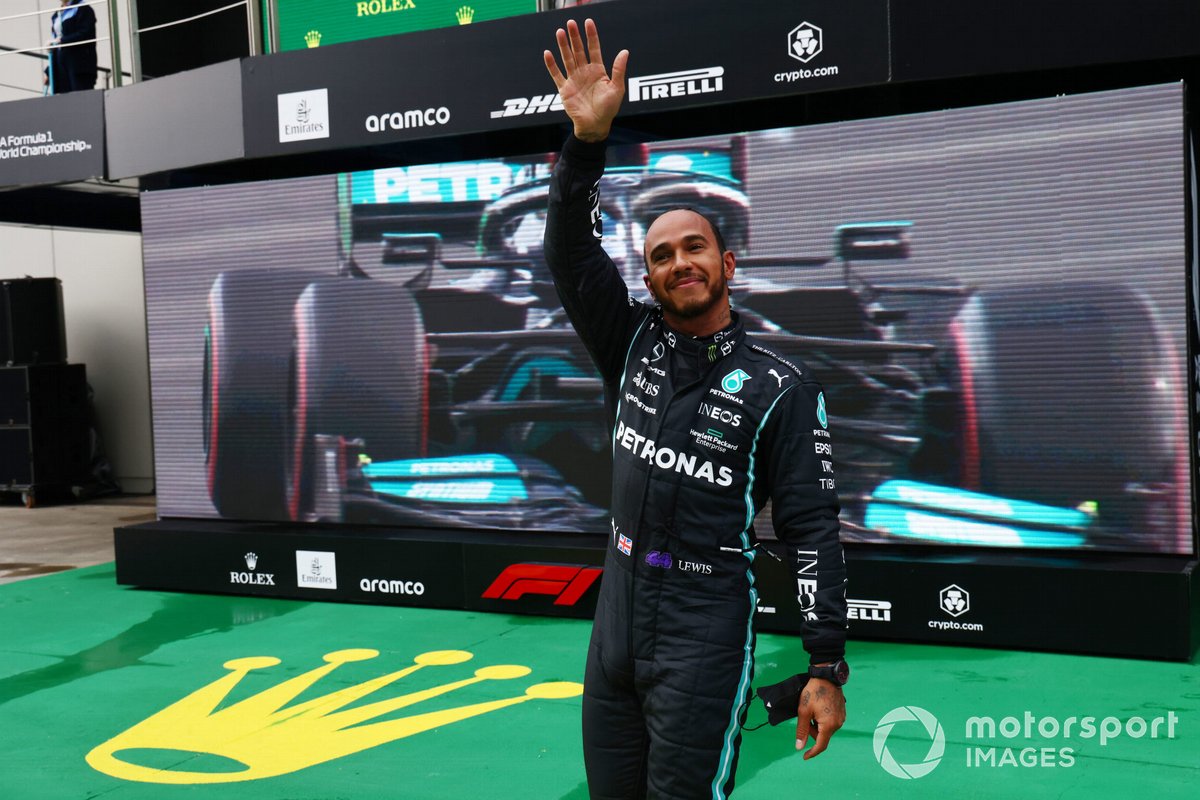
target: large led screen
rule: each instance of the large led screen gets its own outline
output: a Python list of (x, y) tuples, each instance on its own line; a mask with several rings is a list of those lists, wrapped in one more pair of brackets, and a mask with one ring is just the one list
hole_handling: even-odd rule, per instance
[[(1186, 257), (1182, 86), (1166, 85), (881, 119), (665, 141), (611, 152), (601, 194), (606, 247), (637, 298), (648, 299), (641, 280), (643, 232), (657, 210), (686, 204), (714, 214), (739, 261), (732, 302), (752, 332), (789, 357), (805, 361), (825, 385), (845, 540), (1185, 553), (1192, 551), (1186, 386)], [(551, 153), (526, 157), (415, 166), (293, 180), (155, 192), (143, 195), (143, 223), (160, 514), (175, 516), (489, 529), (606, 531), (612, 434), (598, 378), (558, 303), (541, 251)], [(770, 536), (769, 515), (762, 514), (759, 536)]]

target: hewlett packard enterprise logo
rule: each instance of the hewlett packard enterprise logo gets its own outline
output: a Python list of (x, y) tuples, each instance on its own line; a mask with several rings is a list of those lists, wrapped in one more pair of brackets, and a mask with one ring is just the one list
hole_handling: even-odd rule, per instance
[(715, 93), (723, 91), (724, 66), (716, 66), (631, 78), (628, 82), (628, 93), (630, 101), (654, 100), (710, 93)]
[(278, 109), (279, 142), (282, 143), (323, 138), (329, 138), (330, 134), (328, 103), (328, 89), (321, 89), (282, 94), (277, 95)]

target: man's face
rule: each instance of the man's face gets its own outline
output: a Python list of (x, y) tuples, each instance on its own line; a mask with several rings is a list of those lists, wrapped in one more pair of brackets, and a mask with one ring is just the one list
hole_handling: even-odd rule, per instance
[(692, 211), (674, 210), (664, 214), (654, 221), (647, 232), (645, 249), (648, 273), (644, 276), (646, 286), (665, 311), (681, 319), (693, 319), (706, 313), (719, 304), (728, 304), (727, 286), (734, 273), (735, 261), (732, 253), (719, 251), (712, 228), (704, 218)]

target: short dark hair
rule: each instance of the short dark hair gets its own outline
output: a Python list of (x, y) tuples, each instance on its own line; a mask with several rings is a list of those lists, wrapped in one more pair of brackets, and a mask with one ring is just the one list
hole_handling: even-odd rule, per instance
[[(686, 211), (691, 212), (699, 216), (707, 222), (713, 233), (719, 252), (722, 256), (726, 251), (726, 245), (719, 226), (713, 217), (693, 207), (680, 205), (668, 208), (662, 211), (651, 221), (651, 225), (665, 214), (675, 211)], [(645, 243), (643, 249), (643, 256), (647, 269), (649, 269), (648, 254), (645, 250)]]

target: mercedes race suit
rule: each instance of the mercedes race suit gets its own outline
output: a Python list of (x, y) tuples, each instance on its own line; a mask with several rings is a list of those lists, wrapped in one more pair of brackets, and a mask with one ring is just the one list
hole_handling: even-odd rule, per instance
[(814, 664), (843, 656), (846, 624), (845, 580), (830, 436), (822, 391), (805, 366), (779, 356), (748, 335), (736, 313), (730, 327), (706, 339), (694, 339), (665, 326), (661, 310), (636, 301), (601, 245), (600, 185), (606, 146), (570, 138), (564, 147), (551, 188), (544, 250), (563, 304), (603, 378), (613, 422), (612, 518), (603, 580), (586, 668), (583, 714), (585, 757), (592, 797), (637, 797), (647, 790), (659, 797), (725, 797), (731, 789), (753, 670), (755, 591), (751, 565), (757, 552), (753, 518), (770, 498), (773, 524), (795, 576), (804, 644)]

